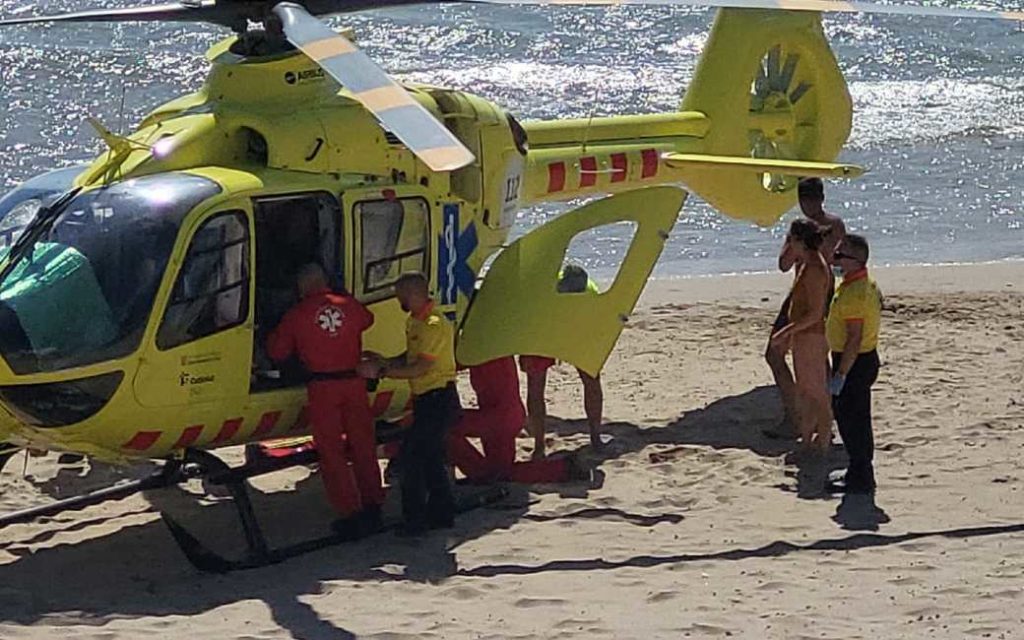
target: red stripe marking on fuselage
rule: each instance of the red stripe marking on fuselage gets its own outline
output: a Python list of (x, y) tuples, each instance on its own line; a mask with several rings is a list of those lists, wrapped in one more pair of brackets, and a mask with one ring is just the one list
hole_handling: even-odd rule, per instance
[(127, 442), (121, 448), (139, 451), (144, 451), (149, 449), (158, 441), (162, 434), (162, 431), (139, 431)]
[(181, 448), (186, 448), (192, 445), (198, 438), (204, 428), (204, 425), (193, 425), (185, 429), (172, 447), (176, 449)]
[(561, 191), (565, 188), (566, 172), (566, 166), (564, 162), (557, 162), (548, 164), (549, 178), (548, 193)]
[(261, 438), (271, 433), (279, 421), (282, 411), (271, 411), (263, 414), (260, 419), (257, 427), (254, 431), (252, 435), (253, 438)]
[(621, 182), (626, 180), (627, 176), (628, 162), (628, 156), (624, 153), (614, 153), (610, 158), (613, 171), (611, 178), (611, 182)]
[(580, 159), (580, 177), (579, 184), (580, 188), (595, 186), (597, 179), (597, 158), (592, 157), (584, 157)]
[(646, 149), (641, 152), (642, 158), (642, 172), (641, 177), (642, 179), (656, 176), (658, 172), (659, 160), (657, 149)]
[(220, 430), (210, 444), (220, 444), (230, 440), (237, 434), (243, 423), (243, 418), (235, 418), (224, 422)]

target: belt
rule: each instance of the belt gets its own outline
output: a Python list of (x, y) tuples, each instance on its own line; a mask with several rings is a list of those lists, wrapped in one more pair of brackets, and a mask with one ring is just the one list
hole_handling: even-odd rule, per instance
[(351, 379), (358, 378), (360, 377), (354, 369), (353, 369), (330, 372), (311, 372), (311, 381), (325, 381)]

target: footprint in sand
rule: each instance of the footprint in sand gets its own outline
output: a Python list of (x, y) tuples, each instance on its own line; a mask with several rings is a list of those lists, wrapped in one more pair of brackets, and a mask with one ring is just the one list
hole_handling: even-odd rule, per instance
[(667, 601), (675, 598), (679, 596), (679, 593), (675, 591), (660, 591), (650, 595), (645, 599), (649, 603), (655, 603)]
[(530, 598), (521, 598), (514, 603), (514, 606), (518, 608), (533, 608), (551, 606), (560, 606), (566, 604), (567, 600), (556, 598)]

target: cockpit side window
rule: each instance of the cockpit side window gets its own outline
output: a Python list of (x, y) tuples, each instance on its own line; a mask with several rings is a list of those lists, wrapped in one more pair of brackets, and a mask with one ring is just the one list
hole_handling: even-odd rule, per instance
[(384, 299), (393, 295), (393, 286), (399, 275), (407, 271), (426, 271), (428, 258), (429, 206), (425, 199), (417, 197), (358, 202), (355, 206), (355, 216), (360, 224), (359, 267), (357, 293), (364, 302)]
[(179, 273), (157, 336), (157, 347), (162, 350), (173, 348), (242, 324), (248, 316), (250, 267), (249, 260), (249, 230), (245, 213), (241, 211), (232, 211), (218, 214), (204, 222), (194, 235), (183, 265)]

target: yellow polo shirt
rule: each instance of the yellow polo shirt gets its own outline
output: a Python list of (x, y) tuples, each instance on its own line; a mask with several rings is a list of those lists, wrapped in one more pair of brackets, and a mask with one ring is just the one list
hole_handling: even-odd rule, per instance
[(826, 325), (826, 331), (829, 347), (834, 352), (843, 352), (847, 337), (846, 326), (848, 322), (859, 322), (863, 324), (862, 339), (858, 353), (867, 353), (877, 348), (882, 300), (882, 296), (874, 280), (868, 277), (866, 268), (844, 277), (838, 286), (830, 307)]
[(428, 372), (421, 376), (410, 380), (410, 387), (413, 395), (421, 395), (434, 390), (442, 388), (456, 380), (456, 366), (454, 352), (454, 327), (443, 314), (434, 309), (432, 301), (420, 314), (410, 314), (407, 320), (406, 330), (407, 340), (407, 362), (412, 362), (421, 358), (431, 360), (434, 364)]

